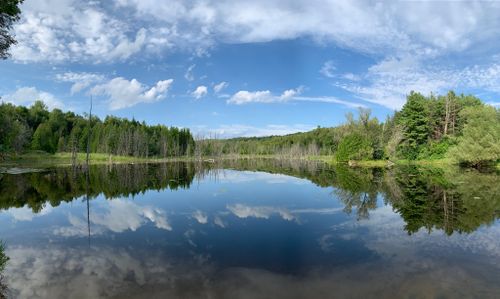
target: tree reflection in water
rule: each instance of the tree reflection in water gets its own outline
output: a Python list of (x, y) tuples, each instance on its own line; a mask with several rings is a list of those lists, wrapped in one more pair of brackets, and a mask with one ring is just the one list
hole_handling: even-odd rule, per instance
[(262, 159), (260, 160), (225, 160), (215, 164), (185, 163), (145, 164), (131, 164), (100, 166), (91, 166), (88, 182), (84, 172), (75, 171), (71, 168), (57, 168), (45, 172), (14, 175), (4, 175), (0, 181), (0, 209), (28, 206), (35, 213), (40, 212), (45, 205), (57, 206), (62, 202), (68, 202), (88, 194), (90, 200), (101, 194), (108, 199), (126, 196), (131, 196), (151, 190), (190, 188), (194, 180), (208, 177), (216, 180), (224, 169), (259, 171), (283, 174), (306, 179), (321, 187), (333, 187), (332, 195), (343, 203), (345, 212), (349, 214), (355, 212), (358, 220), (369, 218), (369, 213), (377, 207), (377, 199), (381, 198), (385, 204), (389, 204), (406, 221), (405, 229), (410, 235), (423, 228), (429, 231), (442, 230), (448, 234), (473, 232), (482, 225), (493, 223), (500, 215), (500, 176), (495, 173), (480, 173), (476, 171), (463, 171), (455, 169), (437, 169), (413, 166), (403, 166), (390, 169), (368, 168), (352, 168), (342, 165), (331, 167), (324, 164), (300, 161)]
[(5, 255), (5, 247), (4, 243), (0, 241), (0, 299), (7, 298), (7, 287), (4, 282), (4, 274), (3, 274), (7, 263), (9, 259), (9, 257)]

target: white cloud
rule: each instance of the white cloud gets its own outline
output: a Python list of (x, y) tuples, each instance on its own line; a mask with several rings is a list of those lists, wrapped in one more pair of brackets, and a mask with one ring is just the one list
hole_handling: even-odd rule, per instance
[(302, 92), (303, 88), (299, 87), (300, 88), (285, 90), (281, 95), (277, 96), (273, 95), (269, 90), (261, 91), (256, 91), (252, 92), (243, 90), (236, 93), (227, 100), (227, 103), (232, 104), (240, 105), (252, 103), (281, 103), (293, 101), (306, 102), (317, 102), (337, 104), (343, 105), (347, 107), (353, 108), (360, 107), (367, 107), (362, 104), (339, 99), (332, 97), (327, 97), (321, 96), (311, 97), (299, 96)]
[(231, 98), (227, 100), (227, 103), (236, 104), (244, 104), (254, 102), (266, 103), (275, 102), (276, 98), (272, 96), (271, 92), (268, 90), (251, 92), (243, 90), (234, 94)]
[(107, 82), (96, 86), (92, 88), (91, 92), (96, 95), (105, 95), (109, 97), (109, 107), (111, 110), (115, 110), (134, 106), (139, 103), (149, 103), (158, 101), (166, 97), (168, 91), (173, 82), (173, 79), (163, 80), (157, 82), (155, 86), (149, 88), (135, 79), (129, 80), (121, 77), (117, 77)]
[(227, 88), (229, 84), (227, 82), (223, 81), (218, 84), (214, 85), (214, 87), (213, 88), (215, 93), (218, 93), (222, 91), (223, 89)]
[(360, 81), (361, 79), (362, 78), (358, 75), (351, 73), (346, 73), (341, 75), (341, 78), (352, 81)]
[(280, 1), (218, 1), (214, 0), (192, 1), (174, 0), (162, 3), (137, 0), (115, 0), (114, 4), (104, 5), (94, 1), (84, 2), (72, 0), (41, 0), (25, 2), (22, 7), (22, 20), (14, 28), (19, 44), (14, 47), (12, 52), (15, 59), (25, 61), (45, 61), (86, 60), (97, 62), (126, 59), (145, 50), (156, 53), (177, 49), (187, 49), (197, 54), (202, 54), (218, 43), (246, 43), (309, 37), (321, 43), (328, 43), (362, 52), (399, 54), (406, 53), (429, 56), (465, 51), (475, 47), (487, 51), (498, 47), (498, 43), (492, 44), (500, 35), (500, 20), (497, 15), (500, 4), (493, 1), (395, 1), (379, 2), (375, 5), (368, 0), (352, 1), (348, 0)]
[(94, 83), (101, 82), (105, 80), (105, 76), (100, 74), (83, 72), (79, 73), (71, 72), (65, 72), (67, 73), (57, 74), (55, 79), (62, 82), (69, 82), (74, 84), (71, 87), (71, 93), (72, 95), (81, 91), (85, 89)]
[(325, 62), (320, 70), (320, 73), (326, 77), (331, 78), (335, 77), (334, 70), (335, 72), (336, 68), (333, 62), (333, 61), (330, 60)]
[(427, 95), (431, 93), (444, 93), (450, 90), (458, 88), (472, 88), (481, 89), (497, 93), (500, 92), (500, 64), (495, 63), (486, 65), (477, 65), (466, 67), (459, 69), (436, 67), (427, 60), (423, 60), (416, 57), (406, 56), (400, 57), (393, 57), (385, 59), (370, 67), (363, 77), (363, 82), (336, 82), (335, 85), (344, 89), (352, 93), (361, 99), (387, 107), (391, 109), (399, 109), (404, 105), (406, 96), (411, 91), (417, 91)]
[[(444, 2), (398, 2), (391, 1), (378, 3), (374, 5), (369, 1), (336, 1), (332, 0), (300, 1), (195, 1), (191, 2), (177, 1), (161, 4), (136, 0), (120, 0), (119, 4), (135, 9), (140, 17), (152, 17), (167, 27), (177, 24), (177, 38), (185, 42), (185, 37), (190, 36), (198, 43), (203, 42), (210, 45), (209, 39), (232, 43), (251, 42), (261, 42), (302, 37), (309, 37), (321, 41), (331, 41), (341, 46), (355, 49), (361, 51), (373, 52), (382, 50), (415, 51), (422, 53), (432, 53), (436, 51), (453, 51), (461, 50), (499, 35), (499, 31), (490, 28), (498, 28), (500, 23), (495, 12), (499, 7), (497, 3), (485, 2), (448, 1)], [(424, 27), (422, 20), (428, 20)]]
[(193, 71), (196, 66), (195, 64), (191, 65), (190, 65), (186, 71), (185, 75), (184, 76), (185, 79), (189, 81), (193, 81), (195, 79), (194, 76)]
[(199, 86), (192, 92), (192, 96), (196, 98), (197, 99), (199, 99), (207, 95), (208, 91), (207, 87), (202, 85), (200, 86)]
[(58, 108), (63, 108), (64, 106), (63, 102), (58, 99), (52, 94), (48, 92), (41, 91), (34, 87), (21, 87), (11, 94), (7, 94), (2, 96), (1, 100), (17, 105), (21, 105), (28, 106), (32, 105), (35, 101), (40, 100), (46, 104), (49, 109)]
[(285, 90), (280, 96), (274, 96), (269, 90), (261, 91), (256, 91), (252, 92), (244, 90), (236, 92), (232, 97), (227, 100), (227, 103), (240, 105), (250, 103), (267, 103), (282, 102), (286, 102), (292, 99), (297, 95), (301, 93), (302, 88), (298, 87), (300, 88)]
[(358, 103), (348, 101), (335, 98), (336, 97), (307, 97), (301, 96), (299, 97), (295, 97), (294, 100), (299, 101), (310, 102), (314, 102), (338, 104), (348, 107), (353, 108), (363, 107), (367, 107), (366, 105)]
[(132, 28), (122, 20), (94, 2), (79, 2), (72, 0), (44, 0), (42, 1), (26, 1), (22, 8), (22, 17), (20, 22), (14, 26), (14, 32), (19, 43), (12, 48), (12, 55), (15, 60), (26, 61), (46, 61), (55, 62), (84, 60), (94, 62), (101, 62), (126, 59), (142, 50), (146, 42), (147, 36), (146, 28)]

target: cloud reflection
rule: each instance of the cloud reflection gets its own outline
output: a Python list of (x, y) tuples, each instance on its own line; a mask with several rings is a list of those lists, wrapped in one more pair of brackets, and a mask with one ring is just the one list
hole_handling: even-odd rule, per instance
[(208, 216), (206, 214), (199, 210), (196, 210), (192, 215), (192, 217), (196, 219), (200, 224), (206, 224), (208, 221)]
[[(159, 229), (171, 231), (172, 229), (165, 212), (161, 209), (148, 206), (140, 206), (128, 200), (122, 199), (115, 199), (107, 202), (104, 206), (103, 210), (91, 211), (90, 218), (92, 229), (92, 235), (100, 234), (106, 231), (110, 231), (120, 233), (128, 230), (135, 231), (148, 222), (152, 223)], [(80, 236), (87, 235), (88, 231), (87, 224), (87, 220), (69, 213), (68, 216), (68, 222), (72, 225), (67, 227), (62, 226), (55, 229), (54, 234), (62, 236)]]
[(15, 208), (11, 208), (7, 210), (7, 213), (11, 215), (16, 221), (32, 221), (34, 217), (39, 217), (50, 213), (54, 210), (53, 209), (50, 205), (45, 205), (41, 210), (41, 211), (37, 213), (33, 213), (32, 209), (31, 209), (27, 207)]
[(247, 218), (251, 217), (258, 218), (269, 219), (272, 214), (277, 214), (283, 219), (289, 221), (296, 219), (290, 212), (290, 211), (285, 208), (280, 208), (268, 206), (251, 206), (240, 204), (236, 204), (232, 205), (227, 205), (227, 209), (239, 218)]

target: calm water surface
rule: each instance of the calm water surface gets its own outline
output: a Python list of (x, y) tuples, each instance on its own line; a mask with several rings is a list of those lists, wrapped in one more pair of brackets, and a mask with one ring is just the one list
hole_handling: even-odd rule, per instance
[(409, 167), (390, 169), (355, 169), (269, 160), (265, 161), (226, 162), (222, 165), (199, 165), (183, 163), (100, 166), (91, 167), (88, 178), (83, 172), (69, 168), (59, 168), (38, 173), (0, 174), (0, 238), (5, 246), (5, 254), (10, 258), (0, 280), (8, 297), (21, 298), (402, 298), (500, 298), (500, 175)]

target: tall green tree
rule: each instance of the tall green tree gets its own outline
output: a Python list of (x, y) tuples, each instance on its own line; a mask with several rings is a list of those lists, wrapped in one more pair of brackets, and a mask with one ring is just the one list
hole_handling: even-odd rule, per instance
[(337, 150), (336, 155), (336, 160), (340, 162), (346, 162), (350, 160), (367, 160), (372, 159), (373, 155), (373, 148), (369, 140), (365, 136), (358, 133), (354, 133), (344, 137), (340, 143)]
[(400, 149), (403, 156), (408, 159), (413, 160), (417, 158), (419, 152), (427, 142), (430, 134), (429, 117), (429, 110), (427, 101), (425, 97), (419, 93), (412, 92), (408, 95), (406, 104), (402, 108), (399, 119), (399, 123), (404, 127), (403, 136), (403, 140), (400, 146)]
[(23, 0), (1, 0), (0, 3), (0, 59), (7, 59), (10, 55), (8, 51), (12, 45), (17, 43), (14, 37), (10, 31), (11, 31), (13, 23), (19, 20), (20, 18), (21, 11), (19, 7)]
[(490, 106), (477, 106), (464, 109), (461, 114), (466, 120), (463, 130), (463, 134), (459, 139), (458, 145), (449, 151), (449, 156), (462, 164), (478, 167), (493, 163), (500, 160), (500, 111)]

